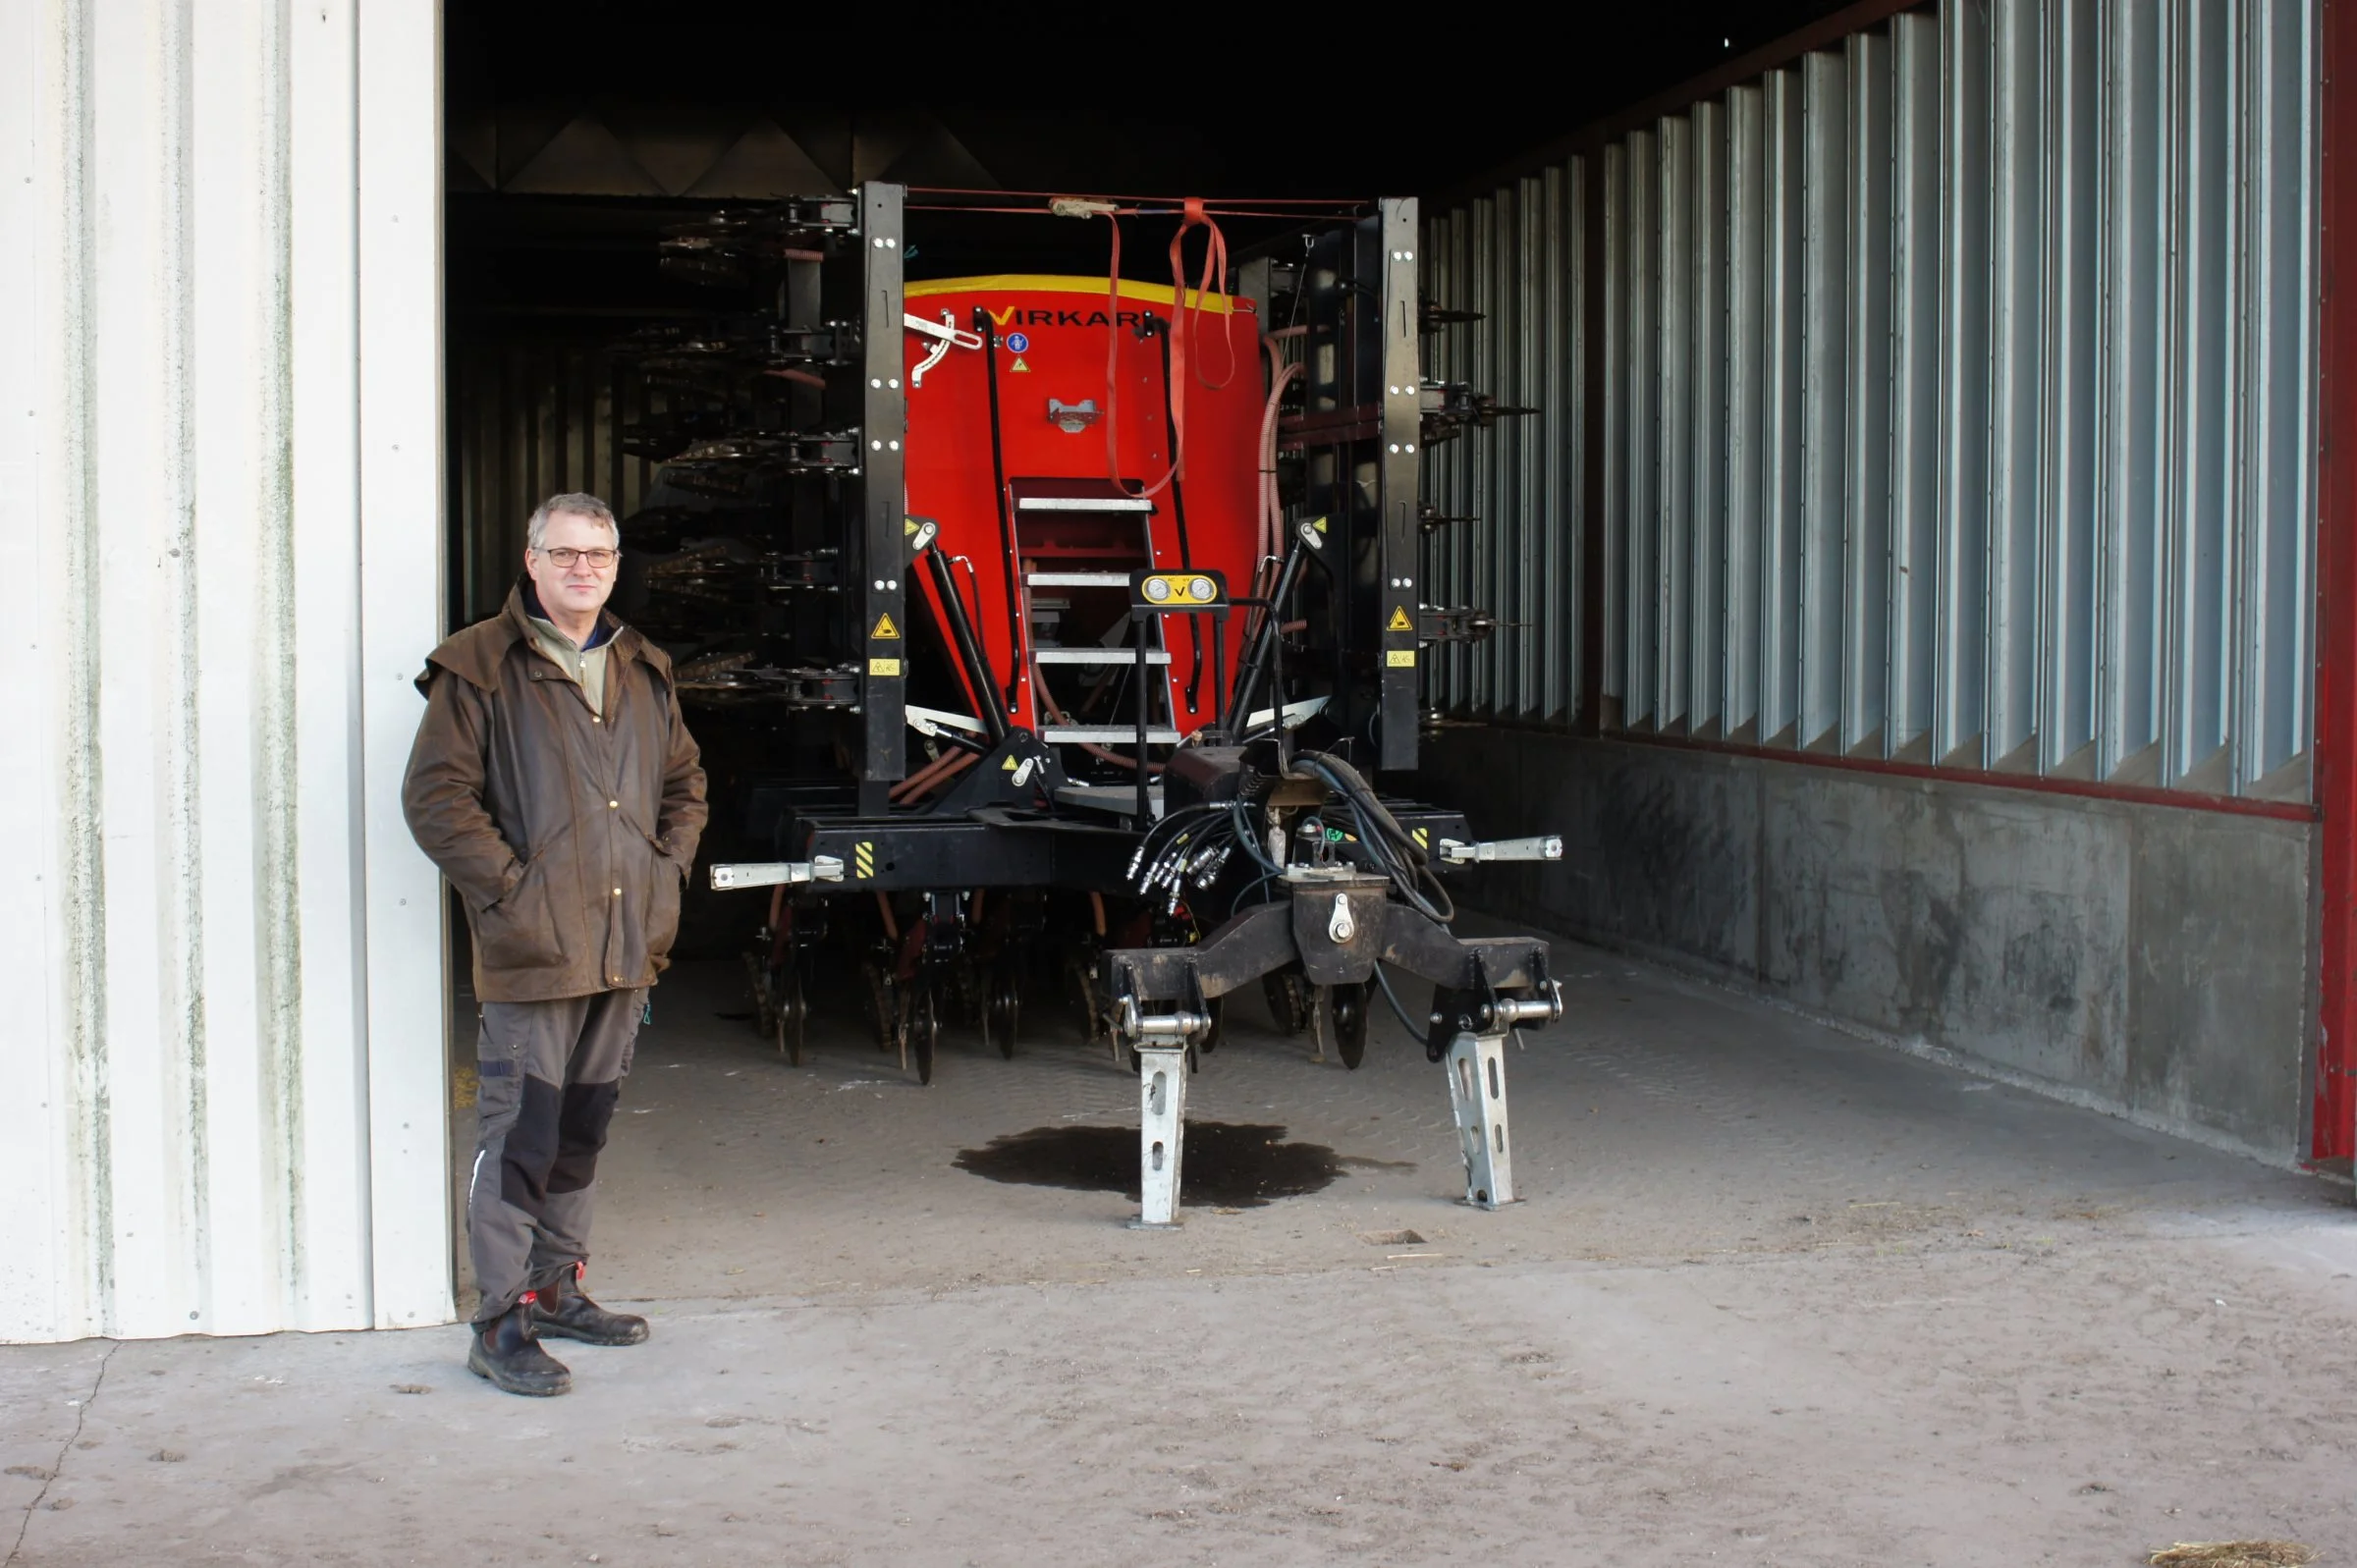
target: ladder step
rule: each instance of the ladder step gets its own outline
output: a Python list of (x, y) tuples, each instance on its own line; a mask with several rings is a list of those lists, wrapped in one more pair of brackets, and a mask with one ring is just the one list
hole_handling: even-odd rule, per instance
[[(1101, 744), (1135, 743), (1136, 733), (1133, 726), (1051, 726), (1042, 727), (1037, 732), (1043, 740), (1062, 742), (1089, 742)], [(1151, 728), (1148, 732), (1149, 743), (1175, 745), (1181, 739), (1177, 730)]]
[(1151, 513), (1154, 509), (1153, 501), (1145, 498), (1037, 497), (1024, 497), (1017, 500), (1017, 510), (1027, 512), (1099, 513)]
[(1025, 585), (1037, 587), (1111, 587), (1127, 588), (1129, 581), (1129, 573), (1115, 571), (1035, 571), (1024, 574)]
[[(1071, 648), (1035, 648), (1032, 655), (1038, 664), (1049, 665), (1127, 666), (1136, 663), (1135, 649), (1130, 648), (1075, 647)], [(1149, 665), (1164, 666), (1170, 665), (1170, 655), (1166, 650), (1150, 649), (1146, 658)]]

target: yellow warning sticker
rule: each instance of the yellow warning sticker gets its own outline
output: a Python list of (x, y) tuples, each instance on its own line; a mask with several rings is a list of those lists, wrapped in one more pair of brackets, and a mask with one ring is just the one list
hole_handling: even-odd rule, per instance
[(870, 635), (873, 640), (900, 639), (902, 634), (887, 611), (881, 614)]
[(1011, 369), (1013, 373), (1028, 373), (1030, 368), (1022, 357), (1017, 356), (1013, 362)]
[(1429, 830), (1424, 827), (1418, 827), (1412, 830), (1412, 836), (1419, 848), (1429, 849)]
[(1416, 651), (1412, 649), (1388, 650), (1386, 662), (1388, 667), (1396, 669), (1416, 667), (1417, 659)]
[(898, 677), (902, 673), (902, 662), (896, 658), (871, 658), (868, 662), (868, 673), (870, 676)]
[(1012, 755), (1003, 760), (1002, 772), (1014, 773), (1019, 765), (1017, 759)]
[(1387, 626), (1387, 630), (1394, 632), (1409, 632), (1416, 629), (1404, 606), (1398, 606)]
[(872, 841), (859, 841), (854, 844), (854, 873), (856, 879), (865, 880), (874, 878), (874, 863), (873, 858), (874, 846)]

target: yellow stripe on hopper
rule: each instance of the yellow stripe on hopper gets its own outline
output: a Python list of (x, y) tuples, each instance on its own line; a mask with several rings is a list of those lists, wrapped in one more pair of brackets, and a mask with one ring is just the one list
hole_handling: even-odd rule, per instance
[[(947, 294), (1028, 292), (1092, 295), (1101, 300), (1107, 295), (1107, 279), (1059, 275), (993, 275), (955, 279), (935, 280), (906, 284), (904, 298), (914, 299)], [(1124, 280), (1120, 286), (1120, 298), (1169, 306), (1176, 297), (1172, 286)], [(1231, 310), (1232, 297), (1216, 294), (1204, 297), (1199, 291), (1188, 291), (1188, 304), (1191, 309), (1198, 298), (1204, 299), (1201, 308), (1209, 313), (1224, 314)], [(1251, 313), (1253, 307), (1250, 299), (1232, 301), (1241, 313)]]

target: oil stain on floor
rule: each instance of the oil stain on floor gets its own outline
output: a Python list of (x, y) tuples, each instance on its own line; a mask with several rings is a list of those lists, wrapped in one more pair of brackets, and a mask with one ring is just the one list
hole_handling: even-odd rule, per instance
[[(1191, 1120), (1186, 1124), (1180, 1201), (1187, 1206), (1249, 1208), (1323, 1190), (1345, 1170), (1373, 1162), (1342, 1156), (1320, 1144), (1287, 1142), (1285, 1126)], [(954, 1162), (958, 1167), (1001, 1182), (1139, 1195), (1139, 1132), (1135, 1126), (1071, 1125), (1037, 1128), (993, 1139), (985, 1148), (960, 1151)]]

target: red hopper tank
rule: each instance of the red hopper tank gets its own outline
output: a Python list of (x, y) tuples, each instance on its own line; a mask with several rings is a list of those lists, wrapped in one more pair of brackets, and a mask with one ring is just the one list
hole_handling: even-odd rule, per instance
[[(1016, 724), (1030, 728), (1087, 722), (1079, 709), (1106, 688), (1127, 626), (1125, 573), (1135, 569), (1219, 568), (1235, 596), (1250, 593), (1262, 544), (1260, 444), (1265, 399), (1260, 325), (1249, 300), (1189, 293), (1175, 324), (1172, 287), (1124, 281), (1112, 299), (1103, 277), (999, 276), (912, 283), (905, 290), (907, 313), (987, 337), (983, 350), (953, 348), (933, 358), (939, 338), (907, 334), (907, 511), (941, 525), (937, 544), (970, 597), (966, 610)], [(1181, 735), (1212, 720), (1215, 699), (1209, 642), (1215, 622), (1205, 617), (1165, 617), (1170, 705)], [(1227, 667), (1235, 668), (1242, 616), (1230, 622)], [(1183, 471), (1173, 478), (1173, 431), (1183, 425)], [(928, 575), (917, 576), (938, 623), (943, 611)]]

